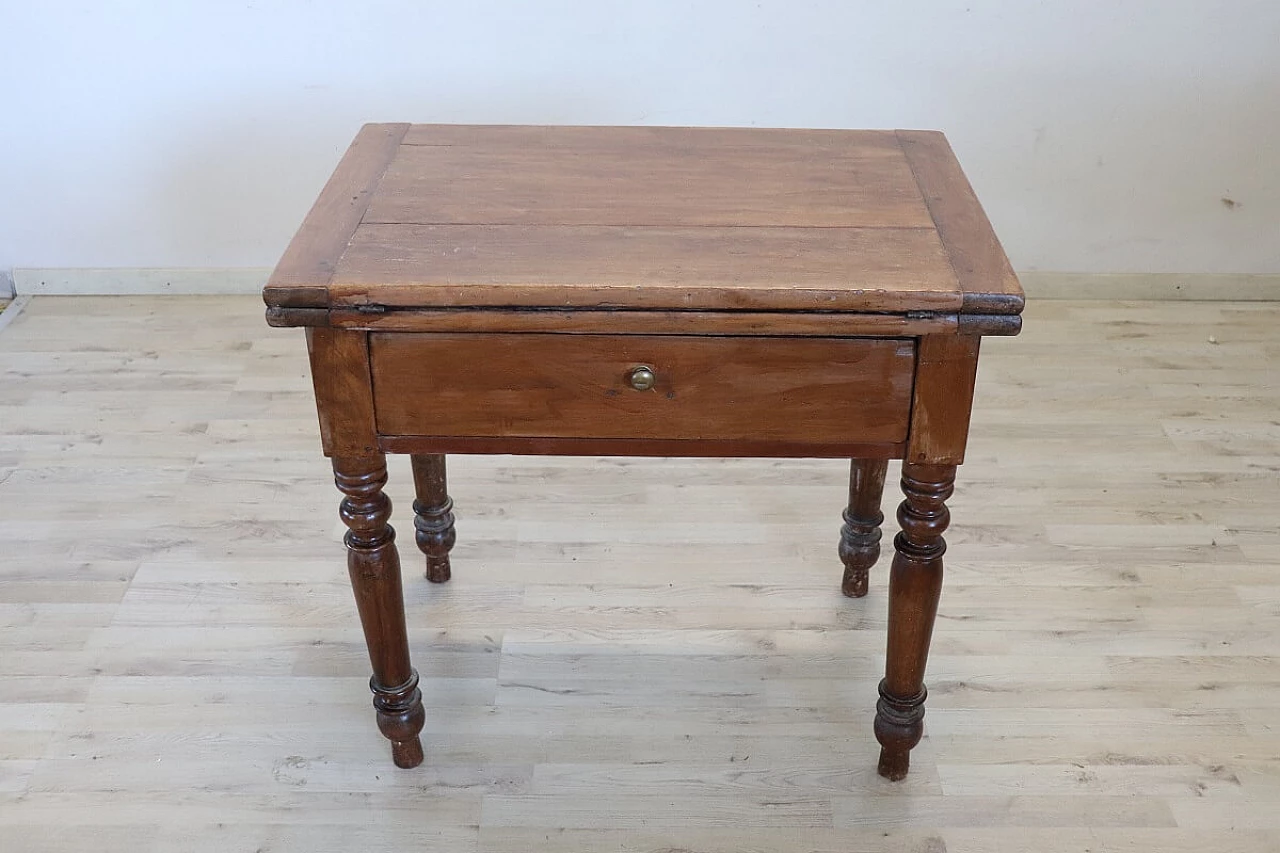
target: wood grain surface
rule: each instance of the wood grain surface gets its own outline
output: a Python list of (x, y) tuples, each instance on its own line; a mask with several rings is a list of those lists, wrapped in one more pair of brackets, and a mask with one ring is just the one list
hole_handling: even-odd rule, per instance
[[(745, 440), (824, 444), (841, 442), (894, 443), (907, 437), (915, 343), (907, 339), (815, 339), (811, 338), (370, 333), (370, 359), (379, 433), (386, 435), (713, 440)], [(657, 380), (652, 388), (638, 391), (629, 385), (628, 375), (639, 366), (650, 367)]]
[(495, 437), (421, 435), (381, 435), (377, 442), (383, 450), (394, 453), (487, 454), (504, 454), (554, 456), (626, 456), (682, 458), (695, 457), (766, 458), (851, 458), (900, 459), (904, 456), (905, 443), (869, 443), (850, 438), (828, 443), (750, 439), (645, 439), (611, 438)]
[(450, 308), (446, 307), (367, 312), (354, 306), (330, 311), (327, 320), (336, 328), (376, 331), (471, 332), (592, 334), (697, 335), (753, 335), (841, 337), (872, 336), (908, 337), (917, 335), (954, 333), (958, 325), (958, 315), (941, 313), (918, 316), (837, 312), (682, 311), (559, 309)]
[(913, 463), (958, 465), (963, 462), (969, 431), (979, 357), (981, 338), (971, 335), (930, 335), (919, 338), (910, 432), (911, 436), (906, 458)]
[[(856, 851), (1274, 853), (1280, 826), (1280, 546), (1279, 307), (1273, 303), (1031, 302), (1022, 338), (984, 340), (968, 455), (956, 478), (945, 583), (929, 664), (926, 730), (903, 784), (878, 779), (870, 720), (883, 667), (887, 554), (872, 572), (867, 598), (844, 598), (834, 543), (848, 489), (848, 461), (453, 456), (448, 462), (459, 537), (450, 584), (430, 585), (410, 563), (413, 485), (408, 458), (391, 458), (388, 488), (404, 554), (409, 637), (427, 707), (423, 767), (396, 771), (369, 716), (369, 665), (345, 570), (331, 469), (322, 457), (302, 335), (265, 328), (254, 297), (34, 298), (0, 335), (0, 851), (29, 853), (330, 852), (413, 849), (487, 853)], [(884, 505), (900, 501), (892, 462)]]
[(1019, 314), (1024, 304), (1023, 291), (1000, 242), (945, 136), (939, 132), (903, 130), (896, 132), (924, 196), (938, 232), (947, 248), (954, 271), (964, 294), (963, 312), (982, 314)]
[(331, 292), (334, 305), (373, 303), (392, 306), (516, 306), (686, 309), (838, 310), (851, 311), (959, 310), (961, 297), (942, 245), (933, 230), (909, 229), (662, 227), (435, 225), (365, 225), (358, 227), (334, 275)]
[(934, 225), (902, 151), (892, 131), (792, 133), (741, 128), (639, 128), (631, 127), (435, 128), (418, 126), (411, 144), (403, 145), (363, 219), (365, 223), (535, 225), (885, 227), (930, 228)]
[(352, 233), (364, 215), (383, 172), (398, 152), (400, 142), (409, 128), (408, 124), (369, 124), (364, 126), (349, 147), (272, 273), (264, 291), (264, 299), (268, 306), (304, 308), (321, 308), (328, 304), (327, 288), (336, 264), (348, 245)]
[(367, 456), (377, 452), (377, 433), (371, 385), (367, 337), (365, 333), (325, 328), (307, 328), (306, 339), (323, 449), (328, 456)]
[[(945, 137), (935, 132), (720, 128), (367, 125), (290, 247), (265, 294), (271, 322), (280, 325), (328, 325), (329, 315), (302, 311), (340, 306), (508, 306), (597, 309), (819, 311), (1016, 315), (1022, 307), (1021, 288)], [(1016, 323), (999, 325), (1000, 333), (1017, 333)], [(985, 319), (969, 331), (997, 328)]]

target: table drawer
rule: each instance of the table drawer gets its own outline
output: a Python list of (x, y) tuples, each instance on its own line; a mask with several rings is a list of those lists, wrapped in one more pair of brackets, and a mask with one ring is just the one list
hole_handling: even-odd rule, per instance
[[(829, 443), (837, 442), (896, 443), (906, 439), (914, 368), (914, 340), (900, 339), (519, 334), (371, 333), (370, 352), (377, 425), (382, 435), (741, 440)], [(632, 376), (641, 366), (652, 369), (652, 386), (643, 390), (647, 376)]]

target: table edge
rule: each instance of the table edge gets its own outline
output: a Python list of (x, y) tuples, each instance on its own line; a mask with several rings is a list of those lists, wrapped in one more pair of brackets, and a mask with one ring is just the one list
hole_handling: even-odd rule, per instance
[(1026, 304), (1024, 291), (986, 214), (945, 135), (941, 131), (918, 130), (896, 130), (896, 135), (934, 222), (936, 231), (946, 250), (962, 294), (961, 314), (1018, 315)]
[(901, 313), (844, 312), (608, 310), (590, 308), (556, 309), (463, 306), (448, 308), (391, 308), (372, 306), (335, 306), (331, 308), (297, 308), (268, 306), (265, 319), (270, 327), (336, 328), (350, 331), (531, 333), (550, 332), (569, 334), (651, 334), (850, 337), (863, 336), (906, 336), (960, 334), (1008, 337), (1020, 333), (1023, 318), (1018, 314), (963, 314), (952, 311), (916, 311)]
[(271, 308), (325, 308), (329, 303), (328, 287), (339, 261), (370, 203), (375, 191), (411, 125), (407, 123), (370, 123), (362, 126), (324, 186), (272, 272), (262, 293), (265, 304)]

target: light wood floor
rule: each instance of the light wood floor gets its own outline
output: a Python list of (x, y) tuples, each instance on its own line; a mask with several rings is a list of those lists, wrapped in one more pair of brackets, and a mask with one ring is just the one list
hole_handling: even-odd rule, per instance
[[(841, 598), (835, 545), (847, 474), (842, 462), (452, 457), (450, 475), (459, 518), (452, 584), (427, 585), (409, 535), (402, 537), (412, 642), (428, 707), (423, 768), (397, 771), (372, 720), (363, 645), (345, 578), (335, 491), (319, 449), (301, 333), (266, 328), (256, 298), (35, 298), (0, 337), (0, 851), (503, 851), (930, 851), (1278, 851), (1280, 835), (1280, 305), (1234, 303), (1033, 303), (1023, 337), (986, 342), (969, 462), (960, 471), (943, 601), (930, 669), (927, 731), (905, 784), (877, 778), (871, 720), (883, 649), (885, 562), (864, 601)], [(399, 528), (411, 531), (408, 461), (391, 459)]]

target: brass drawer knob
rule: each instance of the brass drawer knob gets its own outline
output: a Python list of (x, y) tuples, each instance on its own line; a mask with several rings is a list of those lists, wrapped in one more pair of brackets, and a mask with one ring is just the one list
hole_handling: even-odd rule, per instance
[(629, 378), (629, 382), (632, 388), (638, 391), (646, 391), (653, 388), (656, 381), (656, 377), (652, 369), (647, 366), (640, 366), (633, 369), (630, 373)]

